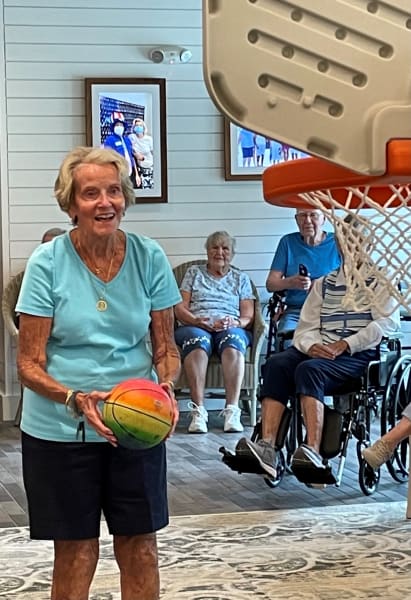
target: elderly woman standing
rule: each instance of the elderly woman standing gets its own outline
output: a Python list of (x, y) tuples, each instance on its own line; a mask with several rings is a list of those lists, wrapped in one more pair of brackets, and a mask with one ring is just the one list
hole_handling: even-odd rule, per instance
[[(132, 377), (157, 378), (173, 399), (173, 382), (179, 374), (179, 353), (173, 338), (173, 305), (181, 300), (168, 260), (157, 243), (141, 235), (129, 234), (119, 228), (122, 217), (134, 198), (126, 161), (114, 150), (79, 147), (69, 153), (62, 163), (54, 189), (60, 208), (70, 215), (74, 229), (37, 248), (28, 261), (17, 308), (20, 313), (18, 368), (24, 391), (22, 422), (23, 475), (29, 506), (31, 538), (54, 540), (54, 565), (51, 600), (86, 600), (98, 561), (101, 511), (113, 536), (114, 552), (120, 571), (122, 600), (159, 600), (159, 583), (156, 531), (168, 523), (165, 444), (161, 444), (149, 450), (130, 450), (119, 446), (111, 430), (102, 422), (101, 407), (115, 384)], [(152, 336), (152, 355), (147, 348), (146, 335)]]
[(208, 414), (203, 404), (205, 383), (208, 361), (213, 351), (220, 356), (226, 393), (226, 406), (224, 410), (224, 432), (239, 432), (244, 430), (240, 420), (241, 412), (238, 404), (244, 372), (244, 357), (247, 347), (251, 344), (252, 336), (248, 329), (252, 326), (254, 318), (254, 296), (249, 276), (230, 265), (235, 249), (235, 240), (225, 231), (218, 231), (208, 237), (205, 245), (207, 252), (207, 265), (194, 265), (187, 270), (180, 288), (183, 301), (175, 307), (175, 314), (180, 324), (175, 333), (176, 342), (181, 347), (184, 364), (193, 402), (192, 407), (192, 419), (187, 431), (191, 433), (207, 433)]

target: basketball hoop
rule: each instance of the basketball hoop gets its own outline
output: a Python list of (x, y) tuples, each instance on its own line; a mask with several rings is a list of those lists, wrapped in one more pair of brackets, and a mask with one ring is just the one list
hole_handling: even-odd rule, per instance
[(287, 162), (267, 169), (263, 174), (263, 187), (265, 200), (273, 205), (300, 208), (312, 206), (322, 211), (333, 224), (343, 257), (347, 288), (343, 306), (353, 310), (382, 307), (389, 296), (393, 297), (399, 306), (403, 306), (407, 312), (411, 312), (411, 218), (410, 214), (411, 198), (411, 140), (393, 140), (387, 144), (387, 170), (384, 175), (375, 177), (359, 174), (317, 158), (310, 158)]

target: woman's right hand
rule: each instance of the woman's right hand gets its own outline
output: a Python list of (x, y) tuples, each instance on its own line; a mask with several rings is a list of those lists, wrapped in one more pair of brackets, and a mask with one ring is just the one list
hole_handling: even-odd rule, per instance
[(205, 330), (210, 332), (214, 331), (213, 319), (211, 319), (208, 317), (197, 317), (193, 325), (200, 328), (205, 329)]
[(76, 403), (78, 407), (83, 413), (84, 417), (88, 424), (94, 428), (98, 434), (107, 440), (112, 445), (116, 447), (118, 446), (117, 439), (111, 430), (104, 424), (101, 411), (98, 405), (106, 400), (110, 397), (110, 392), (104, 392), (95, 390), (88, 393), (82, 393), (77, 394)]

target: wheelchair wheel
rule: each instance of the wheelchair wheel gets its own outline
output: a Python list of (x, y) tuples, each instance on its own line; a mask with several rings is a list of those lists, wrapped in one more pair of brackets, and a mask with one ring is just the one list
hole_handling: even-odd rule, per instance
[(363, 458), (361, 454), (361, 450), (366, 444), (358, 442), (357, 445), (357, 455), (359, 463), (359, 471), (358, 475), (360, 488), (364, 495), (369, 496), (373, 494), (377, 489), (379, 484), (380, 478), (380, 469), (373, 470)]
[[(382, 405), (381, 416), (381, 435), (383, 435), (392, 429), (401, 418), (402, 412), (405, 407), (409, 402), (409, 391), (411, 372), (411, 356), (405, 355), (396, 363), (390, 375)], [(408, 459), (409, 455), (408, 446), (408, 437), (396, 447), (391, 459), (386, 464), (389, 472), (395, 481), (402, 483), (408, 480), (409, 470)]]
[(264, 476), (264, 480), (267, 486), (271, 488), (276, 488), (281, 482), (284, 476), (285, 472), (285, 459), (282, 450), (278, 450), (276, 454), (276, 477), (272, 479), (269, 475)]

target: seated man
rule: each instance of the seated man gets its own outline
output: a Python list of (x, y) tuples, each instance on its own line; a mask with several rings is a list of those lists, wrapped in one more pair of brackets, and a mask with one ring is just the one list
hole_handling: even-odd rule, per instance
[(236, 454), (255, 459), (257, 473), (262, 469), (272, 477), (276, 477), (275, 466), (275, 453), (276, 437), (284, 410), (290, 397), (295, 395), (299, 398), (306, 431), (306, 441), (294, 454), (291, 467), (295, 474), (300, 469), (327, 470), (331, 476), (323, 483), (334, 483), (334, 478), (319, 453), (324, 419), (324, 396), (330, 395), (349, 380), (355, 379), (363, 374), (369, 362), (377, 357), (376, 347), (383, 337), (394, 333), (400, 329), (399, 310), (394, 311), (395, 301), (389, 297), (380, 311), (375, 308), (361, 312), (350, 311), (343, 308), (342, 303), (346, 289), (344, 273), (342, 267), (315, 281), (302, 309), (299, 322), (294, 334), (293, 345), (282, 352), (272, 355), (266, 364), (262, 392), (262, 439), (254, 443), (242, 437), (236, 446)]
[[(278, 324), (278, 334), (284, 334), (291, 339), (292, 333), (297, 325), (301, 309), (313, 281), (339, 267), (341, 261), (334, 234), (324, 231), (325, 215), (318, 209), (312, 208), (308, 209), (297, 209), (295, 217), (298, 228), (298, 232), (287, 234), (281, 238), (275, 253), (266, 282), (266, 289), (270, 292), (280, 292), (285, 294), (286, 311), (281, 315)], [(285, 347), (292, 343), (288, 342)], [(278, 344), (276, 350), (279, 350)]]

